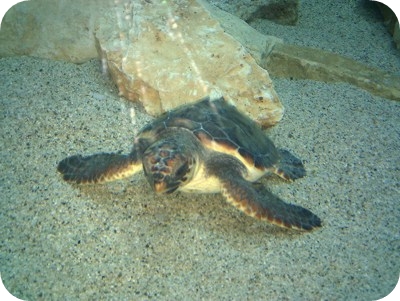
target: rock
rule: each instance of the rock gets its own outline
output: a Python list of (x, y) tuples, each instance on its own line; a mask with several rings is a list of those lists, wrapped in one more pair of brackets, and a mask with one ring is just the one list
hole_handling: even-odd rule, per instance
[[(129, 2), (128, 6), (120, 6), (105, 16), (96, 35), (100, 55), (106, 63), (109, 71), (123, 96), (134, 101), (140, 101), (148, 113), (156, 115), (185, 103), (193, 102), (210, 94), (218, 94), (235, 103), (238, 108), (265, 127), (275, 124), (282, 118), (283, 108), (275, 92), (267, 71), (258, 66), (253, 58), (240, 43), (222, 29), (220, 25), (201, 4), (194, 0), (179, 0), (167, 3), (160, 1), (139, 1)], [(119, 28), (115, 28), (115, 24), (119, 24)]]
[(395, 25), (395, 27), (393, 33), (393, 38), (394, 42), (396, 45), (397, 49), (399, 49), (400, 51), (400, 31), (399, 22), (397, 21)]
[(208, 5), (207, 8), (211, 13), (220, 23), (223, 28), (243, 44), (256, 60), (258, 64), (268, 70), (270, 75), (279, 77), (316, 80), (328, 82), (346, 82), (364, 89), (373, 94), (383, 97), (396, 100), (400, 100), (400, 79), (399, 77), (365, 65), (340, 55), (330, 52), (312, 48), (287, 44), (281, 39), (271, 36), (264, 35), (252, 28), (239, 18), (212, 5)]
[(282, 44), (283, 40), (274, 36), (266, 35), (261, 33), (252, 27), (240, 18), (217, 7), (208, 3), (207, 1), (201, 1), (201, 4), (208, 10), (212, 17), (217, 20), (225, 31), (241, 43), (249, 52), (259, 65), (262, 63), (262, 58), (268, 56), (276, 44)]
[(247, 22), (250, 22), (257, 18), (267, 19), (279, 24), (286, 25), (296, 25), (298, 18), (298, 0), (250, 0), (232, 1), (210, 0), (209, 2), (213, 5), (229, 13), (234, 15)]
[(399, 22), (395, 14), (392, 10), (392, 9), (385, 5), (385, 4), (378, 2), (374, 2), (378, 7), (383, 17), (384, 21), (385, 24), (389, 32), (393, 37), (393, 40), (396, 45), (396, 49), (400, 49), (400, 37)]
[(97, 57), (95, 42), (93, 36), (97, 21), (104, 11), (109, 10), (110, 4), (110, 0), (90, 0), (86, 1), (78, 0), (37, 0), (21, 2), (14, 6), (7, 12), (2, 21), (0, 33), (0, 57), (20, 55), (26, 55), (59, 60), (63, 60), (77, 63), (81, 63), (93, 58)]
[[(56, 59), (79, 63), (98, 57), (94, 35), (97, 35), (99, 53), (105, 58), (109, 58), (110, 70), (114, 70), (114, 78), (122, 93), (131, 99), (138, 99), (139, 95), (147, 94), (147, 100), (154, 98), (155, 103), (147, 102), (146, 107), (155, 114), (180, 103), (212, 91), (229, 92), (230, 99), (239, 99), (238, 106), (266, 126), (278, 121), (282, 115), (283, 111), (266, 71), (257, 66), (247, 52), (263, 67), (275, 76), (346, 82), (367, 90), (372, 93), (390, 99), (400, 99), (400, 78), (336, 54), (316, 49), (285, 44), (281, 39), (261, 34), (238, 18), (202, 0), (198, 2), (209, 11), (205, 11), (195, 2), (179, 1), (175, 4), (194, 3), (200, 13), (198, 16), (193, 10), (183, 11), (172, 7), (163, 18), (153, 16), (155, 26), (143, 21), (139, 11), (134, 11), (130, 4), (150, 7), (167, 2), (143, 0), (136, 1), (124, 0), (36, 0), (18, 3), (8, 11), (2, 21), (0, 33), (0, 57), (16, 55), (28, 55), (51, 59)], [(200, 33), (184, 27), (195, 22), (204, 22), (225, 39), (212, 43), (208, 38), (214, 33), (206, 33), (203, 26), (203, 38), (208, 37), (202, 41), (187, 35)], [(135, 60), (136, 68), (132, 64), (132, 51), (136, 48), (128, 44), (138, 38), (139, 34), (148, 37), (146, 48), (153, 49)], [(138, 82), (138, 73), (123, 75), (126, 61), (148, 77), (150, 69), (164, 76), (155, 84), (144, 77)], [(274, 1), (257, 1), (243, 0), (235, 3), (247, 3), (248, 7), (243, 7), (243, 13), (258, 5), (265, 5)], [(228, 52), (223, 45), (230, 34), (242, 44), (229, 44)], [(395, 41), (400, 39), (397, 19), (393, 31)], [(149, 37), (150, 33), (156, 34), (156, 27), (165, 24), (164, 31), (159, 30), (160, 36)], [(165, 66), (174, 67), (178, 71), (167, 74)], [(183, 57), (182, 61), (174, 66), (173, 61), (167, 59)], [(210, 1), (220, 3), (228, 7), (234, 1)], [(183, 91), (175, 94), (169, 91), (172, 86)], [(209, 44), (214, 45), (208, 53), (204, 48)], [(229, 35), (222, 35), (220, 25), (226, 31)], [(155, 63), (144, 61), (154, 57)], [(136, 84), (135, 88), (142, 91), (132, 90), (132, 83)], [(191, 98), (185, 99), (186, 94), (192, 94)], [(155, 56), (154, 49), (161, 54)], [(189, 23), (188, 17), (195, 19)], [(169, 93), (172, 98), (164, 98)], [(260, 94), (264, 101), (258, 100)], [(205, 89), (199, 91), (199, 85)], [(144, 7), (140, 12), (146, 13)], [(256, 77), (260, 74), (260, 82)], [(147, 26), (140, 30), (141, 25)]]
[(272, 76), (302, 79), (309, 79), (328, 82), (346, 82), (364, 89), (373, 94), (389, 99), (400, 100), (400, 77), (365, 65), (337, 54), (313, 48), (286, 44), (275, 44), (274, 48), (264, 60), (261, 65), (268, 69)]

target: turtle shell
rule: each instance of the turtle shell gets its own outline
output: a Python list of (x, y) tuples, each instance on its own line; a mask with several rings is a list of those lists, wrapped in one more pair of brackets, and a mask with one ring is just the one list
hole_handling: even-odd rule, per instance
[(167, 129), (175, 127), (188, 129), (200, 140), (203, 146), (211, 150), (229, 154), (237, 158), (249, 168), (255, 167), (261, 171), (272, 166), (277, 162), (279, 155), (274, 145), (255, 122), (240, 112), (233, 106), (229, 104), (222, 98), (212, 100), (206, 98), (193, 104), (186, 105), (165, 113), (143, 129), (139, 134), (139, 139), (152, 137), (153, 142)]

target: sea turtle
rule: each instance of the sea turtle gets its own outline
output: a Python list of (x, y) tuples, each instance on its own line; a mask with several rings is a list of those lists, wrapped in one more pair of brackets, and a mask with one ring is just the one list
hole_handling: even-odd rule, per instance
[(248, 215), (258, 219), (267, 221), (282, 227), (303, 230), (310, 230), (321, 225), (320, 219), (310, 211), (302, 207), (286, 203), (271, 193), (261, 185), (254, 182), (267, 173), (271, 172), (286, 180), (293, 180), (306, 174), (302, 164), (287, 152), (282, 160), (281, 154), (256, 123), (242, 114), (232, 105), (222, 98), (211, 99), (208, 97), (193, 104), (189, 104), (165, 113), (141, 130), (134, 140), (134, 145), (130, 154), (110, 153), (100, 153), (87, 156), (76, 155), (63, 159), (57, 166), (65, 181), (77, 183), (97, 183), (115, 180), (130, 176), (143, 169), (148, 181), (156, 193), (171, 193), (177, 190), (187, 192), (214, 193), (221, 192), (227, 201)]

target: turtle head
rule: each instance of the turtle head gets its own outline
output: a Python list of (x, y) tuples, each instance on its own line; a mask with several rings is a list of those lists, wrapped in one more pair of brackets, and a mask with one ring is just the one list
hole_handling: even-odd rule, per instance
[(160, 193), (171, 193), (192, 179), (194, 169), (195, 159), (193, 153), (188, 146), (178, 139), (172, 139), (174, 138), (157, 141), (145, 150), (142, 160), (144, 172), (150, 184), (155, 192)]

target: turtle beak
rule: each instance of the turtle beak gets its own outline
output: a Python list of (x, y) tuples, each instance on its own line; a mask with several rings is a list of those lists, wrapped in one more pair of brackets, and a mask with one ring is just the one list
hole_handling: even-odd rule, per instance
[(173, 192), (179, 188), (180, 182), (175, 180), (168, 175), (164, 175), (164, 174), (158, 172), (150, 173), (145, 172), (145, 174), (149, 183), (153, 189), (157, 194), (166, 193), (168, 194)]
[(162, 193), (166, 190), (167, 186), (165, 182), (154, 182), (153, 188), (156, 193)]
[(164, 193), (169, 194), (177, 190), (179, 186), (179, 182), (170, 183), (167, 181), (163, 181), (159, 182), (155, 181), (153, 184), (153, 190), (157, 193)]

